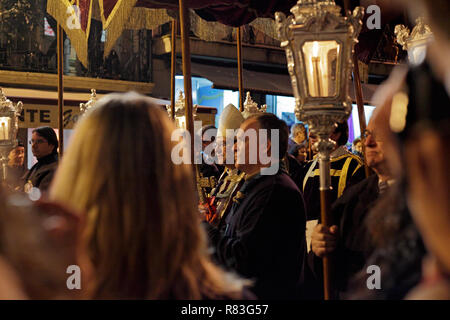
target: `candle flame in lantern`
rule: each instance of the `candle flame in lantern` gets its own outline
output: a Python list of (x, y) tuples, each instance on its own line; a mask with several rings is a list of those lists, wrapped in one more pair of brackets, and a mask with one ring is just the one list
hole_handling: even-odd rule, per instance
[(315, 41), (313, 42), (312, 55), (314, 57), (318, 57), (319, 49), (319, 45), (317, 41)]

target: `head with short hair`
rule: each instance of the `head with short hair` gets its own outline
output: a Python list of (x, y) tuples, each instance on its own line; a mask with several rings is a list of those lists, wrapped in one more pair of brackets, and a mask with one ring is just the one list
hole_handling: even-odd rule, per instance
[[(270, 166), (272, 161), (279, 162), (285, 155), (287, 151), (289, 130), (285, 122), (269, 112), (264, 114), (256, 115), (247, 118), (242, 124), (238, 134), (238, 141), (236, 145), (237, 152), (236, 157), (236, 167), (247, 173), (255, 171), (269, 165), (269, 163), (263, 163), (262, 154), (270, 158)], [(252, 163), (251, 154), (256, 154), (256, 163)], [(261, 140), (263, 134), (267, 134), (267, 141)], [(275, 151), (275, 144), (278, 144), (278, 152)], [(262, 145), (263, 142), (267, 142), (267, 145)], [(255, 133), (252, 140), (252, 132)], [(274, 137), (275, 132), (278, 134)]]
[(59, 145), (57, 136), (53, 128), (49, 127), (40, 127), (32, 130), (32, 151), (35, 157), (39, 159), (48, 155), (53, 154), (57, 154)]
[(279, 134), (279, 153), (274, 157), (278, 160), (282, 159), (285, 155), (287, 151), (288, 143), (288, 138), (289, 132), (288, 127), (285, 121), (281, 120), (275, 115), (271, 113), (264, 113), (264, 114), (253, 116), (253, 117), (257, 122), (260, 129), (266, 129), (267, 131), (268, 139), (271, 139), (272, 135), (272, 130), (278, 130)]
[(90, 284), (88, 296), (93, 298), (184, 299), (197, 299), (214, 294), (229, 294), (239, 292), (243, 283), (237, 281), (232, 283), (225, 281), (225, 276), (211, 261), (208, 256), (205, 235), (198, 220), (198, 211), (191, 167), (184, 164), (177, 165), (172, 161), (171, 154), (177, 143), (171, 140), (174, 125), (163, 111), (148, 98), (134, 93), (107, 95), (96, 104), (77, 125), (70, 145), (57, 172), (50, 193), (52, 199), (66, 203), (85, 215), (86, 224), (83, 230), (81, 248), (92, 265), (94, 280)]
[(334, 131), (331, 135), (330, 138), (331, 140), (335, 141), (337, 146), (341, 146), (346, 145), (347, 142), (349, 137), (349, 129), (347, 121), (346, 121), (339, 123), (335, 123), (335, 127)]
[(293, 140), (299, 144), (306, 140), (307, 134), (305, 125), (302, 123), (296, 123), (292, 125), (291, 130), (291, 137)]

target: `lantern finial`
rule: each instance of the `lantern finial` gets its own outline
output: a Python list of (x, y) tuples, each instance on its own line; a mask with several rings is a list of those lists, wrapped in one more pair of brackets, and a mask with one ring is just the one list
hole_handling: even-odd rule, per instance
[(96, 89), (91, 89), (91, 95), (89, 100), (85, 103), (80, 103), (80, 110), (83, 114), (84, 113), (93, 107), (96, 103), (98, 99), (97, 98)]

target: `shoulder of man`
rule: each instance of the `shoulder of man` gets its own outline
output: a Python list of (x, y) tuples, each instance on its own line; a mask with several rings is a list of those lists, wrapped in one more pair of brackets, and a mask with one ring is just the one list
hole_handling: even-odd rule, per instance
[(341, 163), (343, 164), (349, 159), (351, 159), (351, 161), (357, 164), (362, 166), (363, 164), (363, 162), (361, 158), (354, 154), (350, 152), (346, 152), (346, 153), (335, 158), (331, 159), (331, 162)]
[(264, 175), (254, 181), (254, 185), (250, 188), (245, 193), (252, 197), (265, 199), (265, 201), (269, 201), (269, 199), (274, 193), (284, 195), (282, 194), (296, 193), (301, 194), (298, 188), (289, 176), (289, 175), (283, 172), (279, 172), (274, 175)]
[(376, 187), (378, 179), (376, 175), (372, 175), (367, 178), (366, 178), (361, 181), (350, 186), (345, 189), (341, 197), (336, 200), (334, 204), (339, 204), (346, 203), (358, 198), (361, 194), (369, 189), (375, 189), (372, 191), (377, 192)]

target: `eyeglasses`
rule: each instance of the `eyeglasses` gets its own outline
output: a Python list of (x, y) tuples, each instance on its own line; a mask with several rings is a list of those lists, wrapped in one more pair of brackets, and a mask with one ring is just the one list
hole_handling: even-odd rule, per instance
[(29, 143), (30, 145), (37, 144), (47, 143), (47, 141), (43, 139), (36, 139), (38, 140), (33, 140), (29, 141)]

